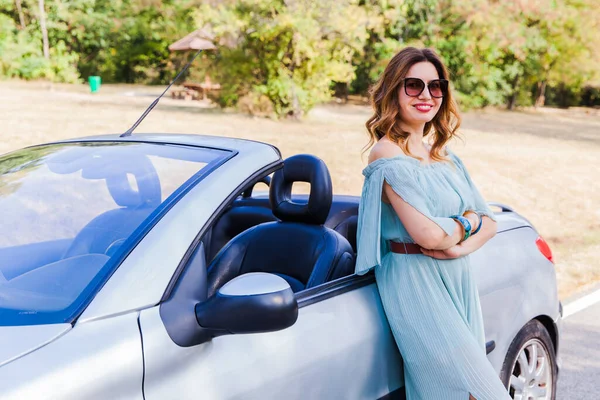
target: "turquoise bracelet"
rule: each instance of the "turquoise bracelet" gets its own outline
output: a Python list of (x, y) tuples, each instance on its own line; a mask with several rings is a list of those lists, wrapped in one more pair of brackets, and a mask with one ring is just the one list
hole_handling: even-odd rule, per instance
[(472, 228), (470, 221), (466, 218), (462, 216), (456, 215), (452, 215), (454, 216), (450, 216), (450, 218), (454, 219), (463, 225), (465, 232), (464, 236), (461, 242), (466, 240), (471, 236), (471, 232)]

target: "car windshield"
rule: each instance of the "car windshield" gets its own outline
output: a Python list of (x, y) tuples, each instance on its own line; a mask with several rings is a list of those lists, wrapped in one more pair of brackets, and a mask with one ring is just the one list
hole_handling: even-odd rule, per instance
[(231, 155), (230, 151), (187, 146), (130, 142), (77, 142), (32, 147), (0, 156), (0, 325), (24, 325), (71, 322), (150, 227), (183, 192)]

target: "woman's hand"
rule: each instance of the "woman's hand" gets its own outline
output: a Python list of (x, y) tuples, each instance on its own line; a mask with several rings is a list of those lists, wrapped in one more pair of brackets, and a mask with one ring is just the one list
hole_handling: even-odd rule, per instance
[(480, 217), (475, 211), (471, 210), (467, 210), (463, 215), (464, 217), (468, 219), (471, 224), (472, 230), (472, 232), (476, 231), (479, 226), (482, 222)]
[(425, 255), (433, 258), (440, 259), (453, 259), (461, 257), (466, 255), (464, 248), (460, 245), (454, 245), (448, 249), (442, 250), (432, 250), (421, 248), (421, 252)]
[(476, 235), (470, 236), (467, 240), (443, 250), (428, 249), (422, 248), (421, 249), (422, 254), (437, 259), (454, 259), (468, 255), (481, 247), (496, 234), (498, 224), (487, 216), (483, 216), (482, 220), (484, 221), (481, 230)]

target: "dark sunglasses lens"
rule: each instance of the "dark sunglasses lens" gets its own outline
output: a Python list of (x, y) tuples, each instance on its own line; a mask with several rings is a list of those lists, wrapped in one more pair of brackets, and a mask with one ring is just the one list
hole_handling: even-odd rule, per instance
[(432, 97), (439, 98), (443, 97), (445, 94), (447, 86), (444, 81), (431, 81), (429, 85), (429, 90)]
[(406, 94), (409, 96), (417, 96), (423, 91), (424, 87), (424, 82), (418, 79), (410, 79), (410, 78), (405, 80), (405, 86)]

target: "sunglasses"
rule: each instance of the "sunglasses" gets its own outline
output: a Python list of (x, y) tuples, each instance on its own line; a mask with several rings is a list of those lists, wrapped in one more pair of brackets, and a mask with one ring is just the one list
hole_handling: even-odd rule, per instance
[(448, 90), (448, 80), (443, 79), (439, 79), (433, 80), (427, 83), (422, 80), (418, 78), (405, 78), (403, 82), (404, 82), (404, 86), (405, 94), (410, 97), (418, 97), (424, 91), (425, 87), (427, 87), (432, 98), (443, 98), (447, 94)]

